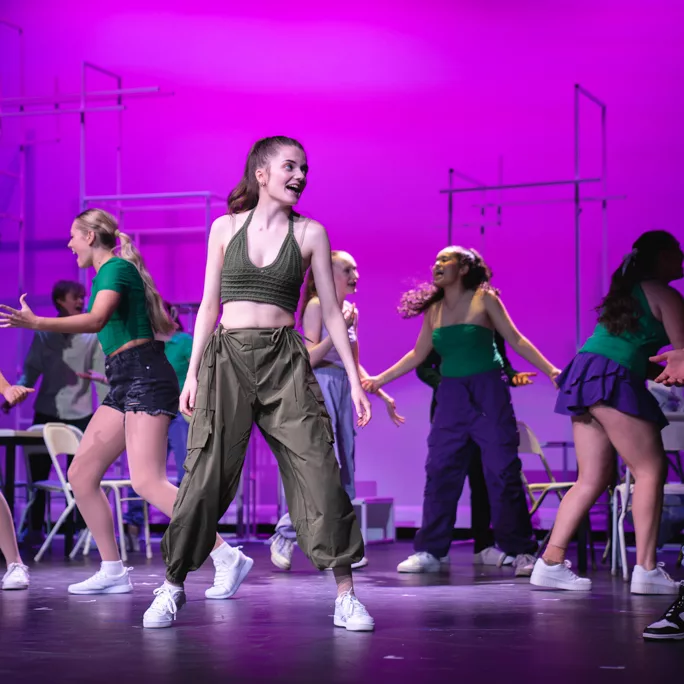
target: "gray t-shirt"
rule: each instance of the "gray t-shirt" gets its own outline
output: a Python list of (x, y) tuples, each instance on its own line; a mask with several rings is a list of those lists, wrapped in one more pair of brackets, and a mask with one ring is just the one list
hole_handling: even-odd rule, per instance
[[(17, 384), (32, 388), (42, 375), (42, 379), (34, 404), (35, 412), (66, 420), (75, 420), (91, 415), (93, 411), (92, 381), (76, 376), (76, 372), (87, 372), (91, 370), (104, 374), (104, 354), (95, 334), (68, 334), (52, 332), (35, 332), (24, 365), (22, 375)], [(108, 386), (98, 382), (94, 383), (100, 404), (108, 392)]]

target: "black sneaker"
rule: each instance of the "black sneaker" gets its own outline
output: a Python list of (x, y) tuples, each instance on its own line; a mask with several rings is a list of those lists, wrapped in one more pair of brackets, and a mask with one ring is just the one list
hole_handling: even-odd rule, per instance
[(645, 628), (643, 634), (643, 638), (647, 640), (684, 640), (684, 584), (680, 584), (679, 596), (660, 619)]

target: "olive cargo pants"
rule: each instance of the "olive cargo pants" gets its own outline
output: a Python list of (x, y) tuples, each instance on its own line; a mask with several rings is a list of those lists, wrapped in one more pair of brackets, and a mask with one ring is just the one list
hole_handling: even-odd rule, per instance
[(167, 568), (167, 579), (174, 584), (182, 584), (188, 572), (199, 568), (213, 549), (218, 522), (235, 496), (253, 423), (257, 425), (276, 457), (283, 481), (287, 502), (300, 547), (318, 569), (350, 565), (364, 557), (364, 545), (351, 502), (341, 485), (339, 468), (334, 454), (332, 429), (321, 392), (310, 365), (308, 353), (299, 335), (292, 328), (227, 330), (221, 327), (211, 336), (204, 352), (198, 378), (198, 387), (189, 434), (184, 476), (174, 507), (171, 521), (162, 541), (162, 552)]

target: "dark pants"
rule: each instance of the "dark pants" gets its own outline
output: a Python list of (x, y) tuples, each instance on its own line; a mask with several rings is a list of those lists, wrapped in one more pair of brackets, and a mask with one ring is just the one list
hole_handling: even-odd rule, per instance
[(537, 545), (532, 536), (532, 529), (521, 477), (521, 464), (517, 451), (519, 438), (509, 390), (499, 370), (461, 378), (443, 378), (437, 391), (437, 406), (429, 437), (422, 525), (415, 538), (414, 547), (417, 552), (426, 551), (439, 558), (448, 553), (456, 517), (457, 506), (475, 450), (479, 447), (490, 504), (496, 543), (507, 554), (513, 556), (525, 553), (536, 553)]
[[(491, 511), (482, 462), (482, 456), (479, 448), (473, 441), (472, 445), (470, 465), (467, 473), (471, 495), (471, 529), (474, 545), (474, 553), (478, 553), (487, 548), (492, 547), (495, 543), (494, 535), (491, 529)], [(435, 390), (430, 413), (430, 421), (433, 421), (436, 404), (436, 392)]]
[(162, 550), (169, 582), (181, 584), (189, 571), (198, 569), (207, 558), (214, 544), (218, 521), (231, 503), (236, 493), (252, 428), (256, 423), (276, 457), (282, 478), (289, 511), (300, 547), (318, 569), (349, 565), (362, 560), (365, 545), (349, 497), (342, 487), (333, 445), (333, 431), (320, 388), (312, 371), (307, 351), (299, 335), (292, 328), (227, 330), (220, 327), (211, 337), (203, 354), (184, 467), (186, 472), (178, 492), (171, 521), (162, 541)]
[[(37, 453), (29, 455), (29, 468), (33, 482), (48, 480), (52, 466), (50, 456), (46, 453)], [(42, 531), (45, 519), (46, 494), (41, 490), (36, 490), (34, 500), (30, 512), (30, 530), (35, 531)], [(34, 425), (52, 422), (62, 423), (74, 426), (84, 432), (93, 415), (79, 419), (69, 420), (36, 412), (33, 421)], [(67, 468), (71, 463), (72, 455), (68, 460)], [(80, 514), (77, 513), (77, 519), (80, 523)]]

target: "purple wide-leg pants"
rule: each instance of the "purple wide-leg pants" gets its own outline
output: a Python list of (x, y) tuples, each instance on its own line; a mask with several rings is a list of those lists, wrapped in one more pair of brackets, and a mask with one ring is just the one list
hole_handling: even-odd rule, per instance
[(416, 552), (425, 551), (438, 558), (446, 556), (450, 547), (458, 503), (467, 474), (473, 449), (479, 446), (490, 502), (495, 540), (500, 549), (510, 556), (537, 552), (537, 543), (534, 539), (521, 476), (521, 462), (518, 455), (519, 438), (509, 390), (499, 369), (461, 378), (443, 377), (437, 391), (437, 405), (429, 437), (422, 525), (415, 538), (414, 545)]

